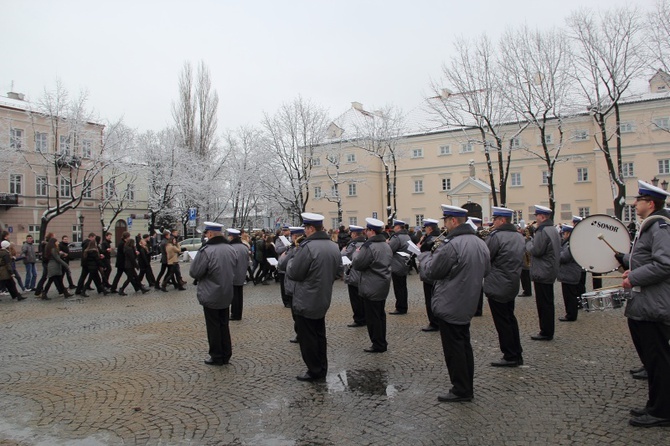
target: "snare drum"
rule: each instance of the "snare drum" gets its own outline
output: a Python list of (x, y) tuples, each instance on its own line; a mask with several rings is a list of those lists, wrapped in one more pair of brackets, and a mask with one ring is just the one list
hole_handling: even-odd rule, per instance
[(626, 295), (623, 289), (614, 289), (610, 290), (605, 290), (586, 293), (580, 296), (580, 299), (584, 310), (588, 312), (595, 311), (601, 311), (620, 308), (622, 307), (626, 299)]

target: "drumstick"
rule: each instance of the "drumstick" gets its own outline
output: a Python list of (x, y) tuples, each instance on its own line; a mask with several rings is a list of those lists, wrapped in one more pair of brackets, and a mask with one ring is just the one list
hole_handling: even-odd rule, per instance
[(602, 290), (622, 288), (622, 286), (620, 285), (612, 285), (614, 286), (609, 286), (595, 289), (592, 291), (600, 291)]
[(600, 277), (603, 279), (624, 279), (625, 277), (621, 275), (604, 275)]
[(599, 233), (596, 237), (606, 243), (609, 248), (616, 254), (619, 253), (604, 237), (602, 233)]

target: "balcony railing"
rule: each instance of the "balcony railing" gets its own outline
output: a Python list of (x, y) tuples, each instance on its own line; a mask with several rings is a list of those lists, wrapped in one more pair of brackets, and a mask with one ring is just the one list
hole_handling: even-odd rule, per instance
[(12, 207), (18, 206), (18, 194), (17, 194), (0, 193), (0, 206), (3, 206), (6, 210)]

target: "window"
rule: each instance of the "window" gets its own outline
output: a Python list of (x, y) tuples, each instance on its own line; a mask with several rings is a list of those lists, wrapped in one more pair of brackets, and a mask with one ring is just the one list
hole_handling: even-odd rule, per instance
[(40, 229), (40, 225), (28, 225), (28, 231), (30, 235), (32, 235), (35, 241), (37, 242), (41, 241), (39, 239)]
[(669, 174), (670, 172), (670, 159), (660, 159), (662, 160), (658, 160), (658, 173), (661, 174)]
[(104, 188), (104, 197), (105, 199), (109, 199), (115, 196), (116, 195), (115, 180), (114, 181), (113, 179), (106, 182)]
[(665, 130), (670, 130), (670, 118), (666, 117), (662, 118), (656, 118), (652, 121), (657, 128)]
[(357, 218), (358, 217), (349, 217), (349, 225), (358, 225)]
[(546, 144), (553, 144), (553, 135), (550, 133), (545, 133), (545, 135), (544, 139)]
[(514, 210), (513, 213), (512, 223), (516, 224), (520, 223), (518, 222), (523, 219), (523, 211), (519, 210)]
[(520, 148), (521, 146), (521, 142), (519, 137), (515, 137), (510, 139), (510, 147), (513, 149)]
[(84, 158), (92, 158), (92, 145), (90, 140), (84, 140), (81, 142), (82, 156)]
[(424, 218), (424, 214), (415, 214), (415, 226), (422, 226)]
[(622, 176), (625, 178), (633, 177), (635, 176), (634, 171), (634, 163), (632, 162), (625, 162), (623, 163), (622, 164)]
[(47, 196), (48, 192), (48, 181), (46, 176), (37, 176), (36, 179), (36, 190), (35, 195), (38, 196), (43, 196), (41, 197)]
[(411, 157), (414, 158), (422, 158), (423, 156), (423, 149), (421, 148), (414, 148), (416, 149), (412, 149), (412, 153)]
[(636, 219), (636, 209), (635, 205), (625, 205), (623, 209), (623, 221), (635, 221)]
[(423, 193), (423, 180), (419, 179), (420, 180), (414, 180), (414, 193)]
[(335, 155), (327, 155), (326, 158), (328, 162), (334, 165), (335, 165), (339, 164), (339, 160), (337, 156)]
[(357, 195), (356, 191), (357, 192), (356, 186), (358, 186), (354, 183), (348, 185), (348, 195), (351, 196), (355, 196)]
[(347, 163), (355, 163), (356, 161), (356, 155), (354, 154), (348, 154), (347, 153), (346, 158)]
[(23, 176), (19, 174), (10, 174), (9, 179), (9, 193), (12, 194), (17, 194), (21, 195), (23, 193), (22, 188), (22, 184)]
[(511, 173), (510, 176), (511, 181), (511, 185), (512, 187), (517, 186), (521, 186), (521, 173)]
[(23, 148), (23, 139), (24, 133), (23, 129), (11, 128), (10, 131), (10, 148), (19, 150)]
[(131, 202), (135, 201), (135, 185), (133, 184), (127, 184), (126, 189), (126, 199)]
[(588, 168), (577, 168), (577, 182), (585, 182), (589, 181), (588, 170)]
[(312, 158), (312, 165), (315, 166), (320, 166), (321, 164), (321, 159), (319, 157), (316, 157)]
[(447, 191), (451, 190), (451, 179), (449, 178), (444, 178), (441, 180), (442, 190), (443, 191)]
[(632, 122), (624, 122), (620, 123), (620, 132), (623, 133), (633, 133), (634, 131), (634, 126)]
[(590, 214), (590, 208), (588, 207), (579, 207), (578, 210), (578, 214), (581, 218), (585, 218), (589, 216)]
[(444, 145), (439, 147), (439, 155), (441, 156), (446, 155), (450, 155), (451, 153), (451, 149), (449, 145)]
[(465, 143), (461, 145), (461, 153), (467, 153), (472, 152), (474, 151), (473, 146), (471, 143)]
[(69, 197), (71, 194), (71, 184), (69, 179), (63, 178), (62, 177), (58, 180), (60, 180), (60, 196), (63, 197)]
[(60, 138), (60, 143), (59, 147), (60, 153), (64, 156), (71, 156), (70, 137), (65, 135), (61, 135)]
[(588, 131), (586, 130), (576, 130), (573, 137), (575, 141), (587, 141), (589, 137)]
[(547, 185), (549, 184), (548, 175), (548, 171), (542, 171), (542, 175), (541, 184), (543, 185)]
[(82, 242), (82, 229), (81, 225), (72, 225), (72, 233), (71, 242)]
[(331, 217), (331, 229), (335, 229), (339, 228), (340, 224), (339, 220), (337, 217), (333, 217), (332, 219)]
[(35, 132), (35, 151), (41, 153), (47, 153), (48, 151), (48, 137), (47, 133)]
[(82, 190), (82, 198), (88, 198), (88, 199), (92, 198), (92, 189), (90, 184), (88, 184), (84, 186)]
[(322, 196), (322, 191), (321, 187), (317, 186), (315, 186), (314, 189), (314, 198), (316, 199), (320, 199)]

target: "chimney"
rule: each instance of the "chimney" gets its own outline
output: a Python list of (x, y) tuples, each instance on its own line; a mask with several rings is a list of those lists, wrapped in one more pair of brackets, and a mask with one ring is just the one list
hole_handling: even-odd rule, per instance
[(363, 108), (363, 104), (362, 104), (358, 102), (352, 102), (351, 104), (353, 109), (360, 111), (364, 111)]
[(7, 92), (7, 97), (11, 99), (15, 99), (17, 100), (24, 101), (25, 96), (23, 93), (11, 92)]

